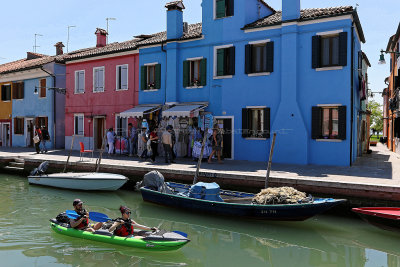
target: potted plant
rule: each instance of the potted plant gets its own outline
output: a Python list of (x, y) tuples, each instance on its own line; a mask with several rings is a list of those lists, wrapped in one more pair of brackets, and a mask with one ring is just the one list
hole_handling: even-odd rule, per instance
[(148, 84), (148, 89), (155, 89), (155, 84), (156, 83), (152, 82)]

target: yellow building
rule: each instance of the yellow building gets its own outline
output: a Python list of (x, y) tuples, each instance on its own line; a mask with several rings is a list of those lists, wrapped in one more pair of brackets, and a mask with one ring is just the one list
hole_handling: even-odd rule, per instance
[(12, 122), (11, 117), (12, 119), (12, 83), (2, 82), (4, 83), (0, 83), (0, 89), (1, 87), (0, 94), (0, 146), (11, 146), (12, 144), (11, 136)]

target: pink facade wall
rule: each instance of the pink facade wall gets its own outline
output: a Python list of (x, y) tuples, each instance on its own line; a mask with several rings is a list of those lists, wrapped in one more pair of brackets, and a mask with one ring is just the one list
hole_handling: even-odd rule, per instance
[[(66, 98), (65, 137), (73, 136), (74, 130), (74, 114), (80, 113), (85, 115), (84, 124), (85, 137), (93, 137), (93, 116), (106, 116), (106, 128), (115, 127), (115, 115), (134, 107), (138, 104), (139, 76), (139, 54), (132, 54), (130, 55), (110, 57), (96, 60), (87, 59), (87, 61), (74, 63), (74, 62), (66, 64), (66, 85), (67, 91)], [(116, 91), (116, 66), (128, 64), (128, 90)], [(93, 68), (104, 66), (105, 78), (104, 83), (105, 85), (104, 92), (93, 92)], [(75, 71), (85, 70), (85, 93), (75, 94)]]

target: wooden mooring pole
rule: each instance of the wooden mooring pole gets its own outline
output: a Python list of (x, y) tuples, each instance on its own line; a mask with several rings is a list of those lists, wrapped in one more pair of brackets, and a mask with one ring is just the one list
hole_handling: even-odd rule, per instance
[(265, 188), (268, 188), (268, 183), (271, 167), (272, 159), (274, 148), (276, 137), (276, 133), (274, 133), (272, 142), (270, 151), (269, 156), (268, 164), (267, 169), (265, 184)]

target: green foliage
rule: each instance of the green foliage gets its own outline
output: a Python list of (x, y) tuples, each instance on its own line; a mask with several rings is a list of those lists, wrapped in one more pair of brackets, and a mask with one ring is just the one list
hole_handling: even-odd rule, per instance
[(371, 112), (371, 129), (373, 129), (377, 132), (382, 132), (383, 130), (383, 116), (382, 105), (379, 103), (373, 100), (371, 100), (368, 104), (368, 108)]

